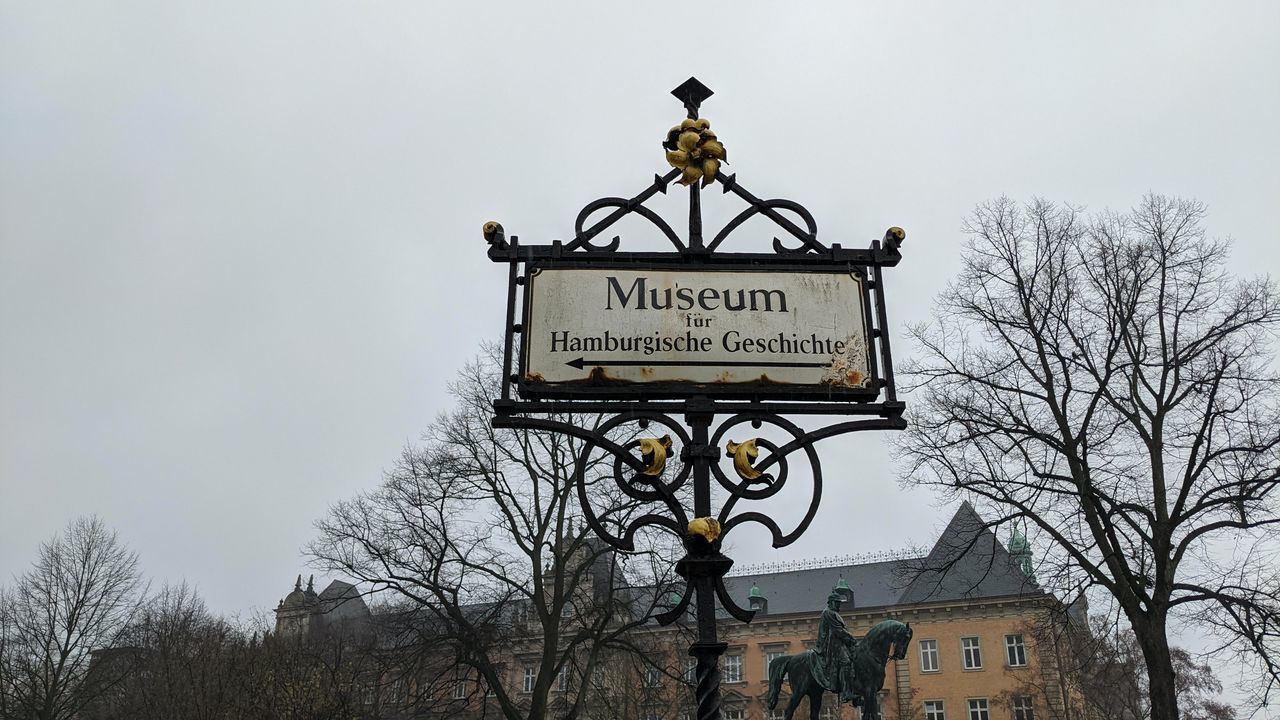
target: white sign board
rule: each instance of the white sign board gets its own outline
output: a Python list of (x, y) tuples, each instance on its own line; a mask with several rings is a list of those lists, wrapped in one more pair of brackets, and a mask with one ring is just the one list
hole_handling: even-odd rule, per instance
[(526, 386), (677, 383), (702, 385), (801, 385), (857, 389), (873, 387), (868, 366), (868, 344), (862, 280), (853, 274), (832, 272), (621, 269), (611, 268), (546, 268), (535, 271), (528, 283), (521, 369)]

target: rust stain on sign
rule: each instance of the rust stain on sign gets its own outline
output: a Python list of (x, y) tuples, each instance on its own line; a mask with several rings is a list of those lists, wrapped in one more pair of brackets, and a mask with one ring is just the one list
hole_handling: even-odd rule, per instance
[(861, 336), (853, 335), (845, 339), (843, 352), (833, 354), (829, 365), (823, 374), (822, 381), (831, 385), (843, 387), (859, 388), (870, 387), (871, 381), (867, 374), (863, 371), (862, 366), (866, 353), (866, 345), (864, 340)]

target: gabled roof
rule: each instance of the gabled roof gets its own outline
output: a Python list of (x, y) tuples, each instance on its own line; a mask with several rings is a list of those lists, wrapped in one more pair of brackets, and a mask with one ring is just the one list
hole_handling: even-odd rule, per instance
[(316, 607), (317, 619), (322, 625), (329, 626), (346, 625), (350, 629), (358, 628), (368, 623), (370, 619), (370, 611), (360, 593), (354, 585), (335, 579), (319, 594)]
[(927, 557), (913, 563), (908, 569), (911, 581), (898, 600), (902, 604), (1016, 595), (1038, 594), (1042, 592), (1033, 579), (1025, 574), (969, 503), (965, 501), (961, 505)]
[(768, 602), (767, 614), (775, 614), (818, 611), (825, 607), (827, 597), (842, 576), (848, 584), (854, 595), (853, 607), (886, 606), (896, 604), (901, 590), (899, 577), (903, 560), (893, 560), (873, 563), (810, 569), (778, 573), (749, 575), (724, 578), (729, 595), (745, 609), (752, 582), (760, 586), (761, 594)]
[(1027, 577), (968, 502), (963, 502), (925, 558), (912, 558), (724, 578), (731, 597), (745, 608), (754, 582), (768, 602), (767, 615), (816, 612), (824, 607), (828, 595), (842, 576), (853, 592), (853, 603), (843, 605), (843, 610), (969, 599), (1042, 594), (1033, 579)]
[[(748, 596), (754, 583), (768, 602), (766, 616), (820, 612), (833, 588), (843, 577), (853, 594), (853, 602), (842, 607), (846, 611), (861, 608), (882, 608), (923, 603), (1017, 596), (1040, 596), (1044, 592), (1026, 575), (967, 501), (957, 510), (927, 556), (779, 572), (747, 574), (723, 579), (729, 594), (742, 608), (749, 608)], [(370, 612), (356, 586), (335, 579), (319, 596), (320, 618), (323, 624), (369, 623)], [(654, 588), (619, 585), (616, 591), (625, 593), (638, 614), (648, 613)], [(398, 613), (382, 611), (384, 625), (397, 616), (412, 623), (432, 622), (421, 607)], [(493, 619), (514, 622), (517, 607), (515, 603), (500, 608)], [(479, 603), (467, 606), (467, 610), (477, 615), (494, 612), (493, 603)], [(685, 589), (666, 587), (660, 590), (663, 597)], [(667, 603), (657, 602), (660, 609)]]

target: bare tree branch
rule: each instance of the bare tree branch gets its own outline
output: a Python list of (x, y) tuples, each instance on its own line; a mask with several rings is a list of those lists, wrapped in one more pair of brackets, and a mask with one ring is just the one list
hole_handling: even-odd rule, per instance
[(1280, 579), (1275, 575), (1278, 513), (1275, 490), (1280, 477), (1280, 386), (1272, 346), (1280, 319), (1280, 299), (1269, 279), (1237, 280), (1225, 272), (1226, 244), (1208, 239), (1201, 225), (1205, 207), (1194, 201), (1149, 196), (1128, 214), (1102, 213), (1087, 219), (1078, 209), (1037, 200), (1023, 206), (1004, 198), (979, 205), (964, 227), (969, 236), (960, 275), (939, 298), (934, 322), (910, 329), (920, 352), (907, 368), (914, 397), (913, 427), (899, 445), (908, 481), (940, 487), (977, 502), (1001, 521), (1026, 523), (1045, 552), (1036, 573), (1050, 590), (1091, 586), (1105, 589), (1128, 619), (1143, 653), (1154, 718), (1177, 718), (1177, 697), (1167, 632), (1171, 618), (1197, 623), (1257, 666), (1266, 679), (1263, 697), (1280, 681), (1277, 665)]

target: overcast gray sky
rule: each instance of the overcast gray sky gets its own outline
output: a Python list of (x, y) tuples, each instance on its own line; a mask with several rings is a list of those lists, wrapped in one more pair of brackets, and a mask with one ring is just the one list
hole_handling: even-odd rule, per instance
[[(189, 579), (219, 612), (274, 606), (303, 567), (299, 551), (328, 505), (376, 485), (382, 472), (446, 404), (446, 382), (482, 341), (501, 332), (505, 270), (486, 261), (480, 225), (495, 218), (528, 243), (568, 237), (577, 211), (596, 196), (634, 194), (666, 167), (658, 143), (683, 112), (667, 92), (692, 73), (717, 92), (704, 106), (742, 183), (759, 196), (798, 199), (815, 214), (823, 241), (863, 246), (894, 224), (906, 228), (905, 260), (888, 278), (891, 324), (919, 321), (956, 266), (961, 220), (978, 201), (1005, 194), (1124, 209), (1149, 191), (1192, 196), (1208, 203), (1210, 232), (1236, 241), (1231, 268), (1248, 274), (1280, 270), (1275, 214), (1280, 185), (1280, 3), (670, 3), (509, 3), (171, 2), (57, 3), (0, 1), (0, 583), (25, 568), (42, 540), (79, 514), (98, 513), (138, 551), (147, 574), (160, 580)], [(882, 436), (826, 441), (827, 499), (807, 538), (778, 554), (758, 535), (740, 535), (734, 553), (744, 562), (880, 550), (930, 542), (952, 511), (923, 492), (899, 489)], [(706, 200), (712, 215), (738, 209), (716, 192)]]

